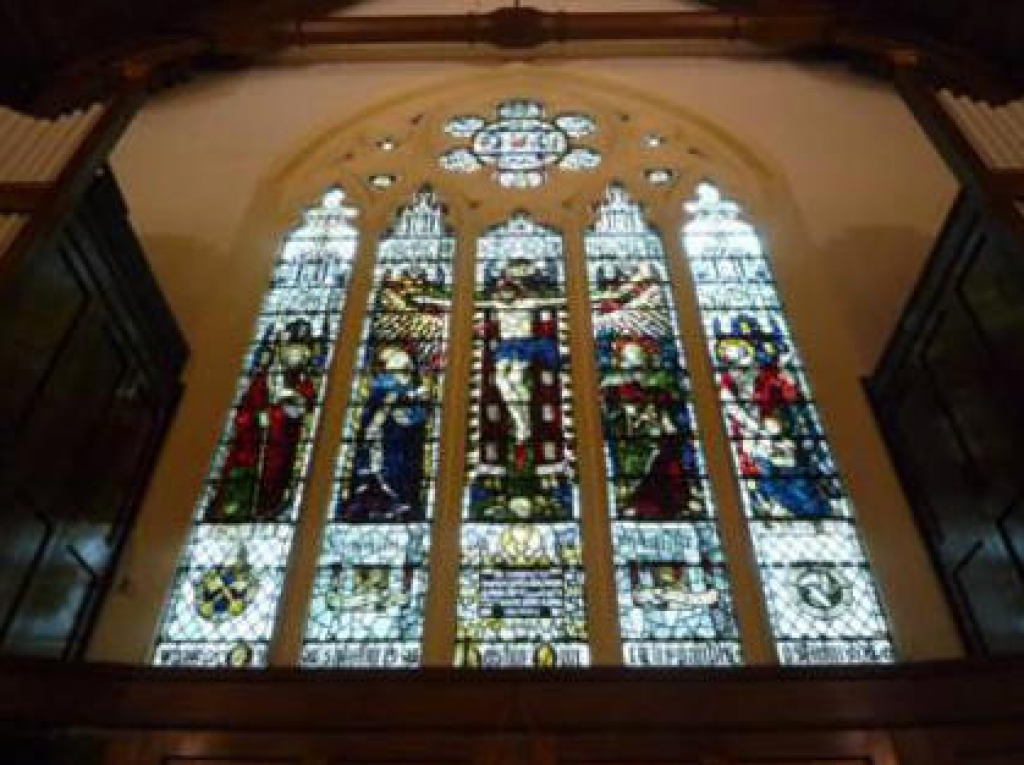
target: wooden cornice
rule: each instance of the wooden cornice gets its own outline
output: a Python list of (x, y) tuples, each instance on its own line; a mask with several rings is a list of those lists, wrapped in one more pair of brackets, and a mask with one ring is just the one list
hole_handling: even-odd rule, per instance
[(955, 661), (896, 666), (788, 668), (677, 669), (597, 668), (585, 670), (467, 670), (432, 668), (410, 671), (272, 669), (263, 671), (159, 668), (0, 659), (0, 719), (11, 722), (104, 728), (118, 727), (330, 731), (353, 730), (405, 730), (492, 731), (501, 721), (509, 730), (531, 725), (552, 730), (682, 730), (711, 727), (742, 728), (861, 726), (885, 728), (914, 725), (965, 724), (996, 720), (1024, 720), (1024, 663), (1020, 660)]
[(873, 62), (871, 70), (892, 76), (897, 68), (909, 65), (928, 71), (961, 90), (991, 97), (998, 92), (998, 76), (980, 59), (967, 52), (883, 31), (872, 19), (847, 13), (841, 4), (819, 0), (753, 3), (708, 11), (597, 13), (547, 12), (527, 7), (508, 7), (487, 14), (317, 17), (340, 3), (327, 0), (262, 0), (244, 14), (233, 1), (220, 5), (172, 35), (137, 41), (132, 48), (77, 62), (53, 82), (46, 112), (113, 90), (123, 71), (145, 67), (151, 74), (151, 82), (158, 86), (221, 64), (244, 65), (289, 47), (457, 44), (482, 44), (508, 50), (527, 50), (549, 43), (632, 40), (681, 41), (744, 41), (783, 53), (828, 52), (854, 60)]
[(644, 40), (745, 40), (771, 45), (820, 45), (830, 41), (834, 18), (828, 6), (820, 4), (797, 11), (770, 11), (730, 12), (722, 11), (676, 12), (581, 13), (544, 12), (531, 8), (506, 8), (482, 15), (441, 16), (433, 15), (376, 17), (343, 16), (320, 20), (276, 25), (269, 31), (272, 45), (336, 45), (414, 43), (485, 43), (504, 48), (528, 48), (550, 42)]

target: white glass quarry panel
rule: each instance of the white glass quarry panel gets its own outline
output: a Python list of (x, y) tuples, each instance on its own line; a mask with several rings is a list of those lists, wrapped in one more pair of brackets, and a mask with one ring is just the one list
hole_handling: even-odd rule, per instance
[(895, 654), (873, 578), (858, 537), (854, 512), (834, 463), (803, 366), (778, 295), (771, 267), (755, 229), (742, 218), (739, 205), (723, 197), (714, 184), (702, 183), (694, 200), (686, 204), (689, 217), (681, 237), (695, 283), (707, 345), (713, 362), (722, 411), (780, 660), (783, 664), (831, 664), (892, 662)]
[(325, 195), (320, 205), (305, 212), (303, 224), (287, 236), (278, 254), (238, 384), (237, 393), (196, 508), (196, 520), (176, 574), (155, 645), (153, 663), (160, 665), (217, 666), (265, 666), (308, 471), (310, 452), (315, 439), (327, 373), (330, 367), (357, 242), (357, 231), (351, 223), (357, 212), (346, 202), (344, 192), (336, 188)]

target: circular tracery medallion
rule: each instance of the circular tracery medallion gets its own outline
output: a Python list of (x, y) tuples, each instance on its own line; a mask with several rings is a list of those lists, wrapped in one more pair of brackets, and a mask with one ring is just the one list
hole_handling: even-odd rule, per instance
[(601, 155), (593, 148), (573, 145), (574, 140), (596, 132), (596, 122), (586, 114), (576, 113), (563, 114), (552, 120), (546, 119), (543, 105), (535, 101), (515, 100), (498, 105), (496, 121), (489, 122), (475, 115), (460, 115), (449, 120), (443, 129), (449, 136), (471, 140), (469, 146), (453, 148), (440, 156), (439, 161), (442, 168), (451, 172), (474, 173), (486, 165), (495, 168), (494, 179), (505, 188), (528, 188), (540, 186), (547, 178), (546, 171), (554, 167), (568, 171), (588, 170), (600, 165)]
[(472, 150), (484, 164), (492, 165), (501, 170), (539, 170), (553, 164), (562, 158), (568, 149), (568, 137), (552, 124), (534, 119), (515, 119), (496, 122), (479, 131), (473, 138)]

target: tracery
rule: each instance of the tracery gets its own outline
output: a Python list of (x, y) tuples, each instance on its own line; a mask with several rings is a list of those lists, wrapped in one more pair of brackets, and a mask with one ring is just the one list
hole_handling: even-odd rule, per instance
[[(304, 628), (301, 664), (308, 667), (414, 668), (426, 662), (425, 631), (437, 502), (439, 454), (455, 445), (441, 442), (444, 383), (452, 355), (470, 355), (467, 437), (459, 514), (454, 644), (446, 648), (463, 667), (589, 666), (594, 615), (584, 591), (596, 564), (584, 565), (583, 515), (609, 523), (611, 566), (621, 659), (626, 665), (740, 665), (745, 658), (719, 522), (719, 500), (706, 466), (684, 337), (704, 335), (773, 636), (783, 663), (891, 662), (893, 647), (851, 506), (833, 460), (760, 240), (740, 209), (709, 183), (699, 184), (681, 240), (693, 279), (702, 325), (681, 326), (674, 298), (680, 288), (654, 223), (663, 213), (636, 202), (617, 180), (592, 208), (594, 222), (554, 229), (521, 209), (491, 228), (459, 257), (472, 261), (473, 285), (455, 284), (457, 238), (438, 195), (425, 185), (394, 213), (371, 258), (372, 274), (348, 399), (336, 448), (330, 496)], [(356, 254), (355, 210), (336, 188), (283, 241), (231, 410), (197, 509), (197, 518), (165, 612), (154, 656), (155, 664), (266, 666), (325, 390)], [(553, 111), (534, 98), (511, 98), (492, 103), (494, 118), (465, 113), (432, 124), (446, 141), (426, 179), (444, 177), (458, 197), (459, 175), (489, 168), (501, 194), (533, 195), (621, 160), (603, 144), (588, 145), (609, 123), (582, 110)], [(577, 459), (576, 404), (580, 380), (570, 364), (569, 337), (595, 359), (597, 407), (607, 498), (586, 494)], [(675, 138), (638, 128), (630, 189), (643, 198), (672, 198), (688, 173), (671, 154)], [(389, 204), (412, 171), (393, 163), (365, 168), (361, 177), (374, 204)], [(472, 348), (448, 348), (456, 295), (472, 302)], [(389, 133), (370, 143), (383, 156), (398, 153), (410, 137)], [(567, 272), (579, 267), (582, 302), (567, 291)]]

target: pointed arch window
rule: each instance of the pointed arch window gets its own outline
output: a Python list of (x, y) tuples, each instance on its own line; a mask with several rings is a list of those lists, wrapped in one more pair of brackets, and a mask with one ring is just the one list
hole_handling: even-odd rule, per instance
[(483, 235), (477, 248), (470, 427), (461, 537), (461, 564), (458, 599), (456, 662), (463, 666), (578, 666), (590, 664), (585, 610), (579, 494), (575, 477), (575, 438), (568, 349), (568, 319), (562, 234), (536, 223), (526, 213), (517, 213), (506, 223)]
[(455, 239), (444, 220), (444, 209), (432, 190), (418, 192), (414, 201), (399, 211), (395, 225), (379, 242), (373, 282), (337, 464), (333, 491), (305, 634), (302, 662), (305, 666), (415, 667), (420, 664), (442, 396), (447, 347)]
[(285, 573), (308, 475), (311, 446), (316, 436), (327, 373), (331, 365), (357, 245), (356, 212), (340, 188), (326, 192), (319, 205), (306, 211), (303, 223), (286, 237), (274, 263), (270, 284), (261, 306), (232, 407), (196, 508), (196, 518), (174, 580), (154, 650), (153, 662), (162, 665), (222, 666), (265, 666), (284, 584)]
[(733, 665), (741, 662), (738, 632), (718, 529), (714, 496), (707, 475), (693, 409), (688, 368), (679, 333), (671, 282), (660, 237), (648, 224), (640, 206), (631, 200), (622, 184), (612, 184), (597, 209), (596, 221), (584, 238), (604, 440), (619, 621), (626, 665)]
[(714, 367), (722, 414), (780, 660), (784, 664), (825, 664), (893, 661), (893, 649), (871, 571), (860, 541), (854, 511), (839, 474), (777, 289), (771, 267), (754, 227), (743, 219), (739, 205), (723, 196), (715, 185), (703, 182), (686, 208), (690, 216), (681, 235), (693, 277), (707, 345)]
[[(373, 275), (348, 295), (357, 252), (356, 211), (339, 188), (330, 190), (285, 239), (275, 262), (231, 409), (197, 505), (195, 521), (163, 617), (152, 661), (162, 665), (265, 666), (282, 596), (343, 310), (351, 341), (341, 344), (344, 407), (331, 438), (330, 492), (303, 626), (302, 667), (412, 668), (443, 656), (462, 667), (579, 667), (616, 660), (631, 666), (734, 666), (744, 662), (740, 614), (729, 573), (751, 562), (726, 560), (724, 549), (745, 550), (744, 529), (749, 537), (778, 658), (785, 664), (892, 662), (893, 646), (852, 507), (838, 471), (759, 236), (737, 205), (710, 183), (699, 184), (681, 232), (682, 258), (670, 259), (656, 225), (664, 211), (652, 199), (670, 200), (687, 173), (664, 157), (649, 161), (671, 139), (636, 128), (631, 190), (649, 206), (632, 199), (625, 183), (612, 181), (594, 207), (559, 217), (558, 228), (537, 222), (535, 210), (504, 211), (471, 247), (461, 247), (439, 196), (427, 186), (396, 203), (409, 168), (367, 168), (366, 191), (377, 204), (395, 205), (389, 225), (358, 267)], [(528, 195), (550, 192), (575, 170), (611, 173), (619, 161), (605, 123), (580, 110), (548, 114), (538, 100), (497, 101), (498, 123), (466, 114), (435, 123), (446, 138), (470, 139), (476, 153), (443, 145), (438, 167), (425, 173), (458, 188), (462, 172), (490, 165), (509, 174), (494, 191), (528, 207)], [(738, 512), (727, 474), (710, 476), (695, 409), (695, 391), (710, 392), (704, 429), (725, 435), (741, 506)], [(450, 451), (464, 472), (439, 483), (439, 454)], [(702, 343), (712, 363), (712, 375), (687, 363)], [(425, 633), (443, 617), (450, 633), (444, 646)], [(469, 421), (442, 428), (444, 413), (463, 409)], [(607, 139), (600, 150), (569, 145), (583, 138)], [(697, 311), (689, 305), (685, 268), (690, 269)], [(387, 137), (373, 144), (390, 155), (397, 145)], [(457, 529), (434, 523), (435, 516), (460, 519)], [(437, 564), (435, 549), (453, 557)], [(473, 277), (458, 285), (455, 270)]]

